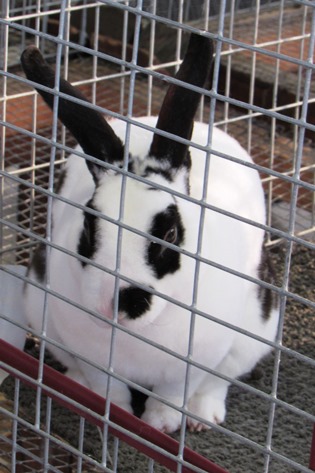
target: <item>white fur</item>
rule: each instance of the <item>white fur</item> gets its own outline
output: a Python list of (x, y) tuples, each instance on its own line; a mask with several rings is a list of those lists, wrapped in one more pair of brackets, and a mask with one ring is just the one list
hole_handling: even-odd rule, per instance
[[(194, 295), (195, 258), (181, 255), (181, 269), (158, 280), (145, 261), (146, 238), (124, 229), (122, 233), (120, 271), (121, 275), (153, 288), (157, 291), (190, 306), (195, 295), (197, 309), (220, 320), (257, 334), (267, 340), (273, 340), (277, 329), (278, 313), (274, 310), (269, 320), (263, 321), (257, 285), (201, 262), (198, 286)], [(109, 366), (112, 330), (107, 320), (114, 320), (112, 305), (115, 277), (89, 264), (83, 269), (78, 259), (53, 249), (51, 253), (49, 283), (52, 290), (101, 316), (103, 321), (55, 297), (48, 296), (48, 319), (47, 336), (106, 370)], [(118, 329), (115, 334), (111, 369), (120, 376), (152, 390), (173, 405), (183, 408), (183, 400), (187, 363), (150, 344), (151, 341), (184, 357), (188, 355), (191, 320), (191, 312), (154, 295), (152, 311), (133, 321), (118, 315), (118, 323), (145, 338), (149, 343), (140, 340)], [(193, 334), (191, 359), (196, 363), (234, 378), (250, 371), (269, 350), (268, 345), (255, 341), (202, 316), (196, 316)], [(257, 279), (264, 234), (262, 230), (211, 210), (206, 210), (202, 242), (201, 257)], [(207, 203), (259, 223), (265, 223), (264, 195), (258, 173), (249, 168), (218, 157), (212, 153), (207, 191)], [(185, 228), (184, 250), (196, 254), (201, 206), (162, 191), (148, 191), (148, 185), (127, 178), (123, 220), (124, 224), (146, 232), (155, 214), (162, 211), (176, 200)], [(193, 366), (190, 371), (188, 410), (206, 422), (223, 422), (225, 415), (225, 399), (229, 383)], [(53, 242), (75, 253), (83, 221), (82, 210), (56, 200), (53, 212)], [(72, 154), (66, 163), (67, 175), (61, 191), (62, 196), (84, 205), (93, 195), (95, 186), (84, 160)], [(68, 374), (102, 395), (107, 393), (107, 374), (50, 345), (50, 349), (69, 369)], [(122, 176), (108, 170), (102, 179), (94, 199), (96, 205), (107, 218), (119, 219)], [(154, 399), (149, 397), (143, 418), (152, 425), (170, 433), (180, 427), (181, 413)], [(118, 226), (103, 219), (101, 225), (102, 244), (95, 257), (97, 263), (112, 271), (116, 268)], [(192, 165), (190, 177), (191, 197), (201, 200), (207, 154), (191, 147)], [(140, 175), (152, 138), (152, 133), (132, 125), (130, 141), (130, 153), (138, 159), (136, 166)], [(26, 292), (26, 303), (29, 322), (34, 329), (40, 331), (42, 326), (44, 292), (29, 285)], [(251, 162), (250, 156), (234, 139), (218, 129), (213, 129), (212, 148), (245, 161)], [(129, 390), (121, 382), (114, 380), (111, 385), (111, 400), (131, 411)], [(207, 143), (208, 128), (205, 124), (195, 123), (192, 141), (203, 145)], [(185, 181), (183, 171), (179, 171), (171, 188), (185, 194)], [(126, 125), (121, 121), (112, 121), (111, 126), (124, 142)], [(187, 422), (191, 429), (199, 430), (206, 427), (204, 423), (191, 417)], [(171, 186), (161, 175), (151, 175), (151, 181), (167, 186)], [(139, 118), (139, 122), (154, 126), (156, 117)], [(120, 280), (120, 288), (128, 285), (124, 280)]]

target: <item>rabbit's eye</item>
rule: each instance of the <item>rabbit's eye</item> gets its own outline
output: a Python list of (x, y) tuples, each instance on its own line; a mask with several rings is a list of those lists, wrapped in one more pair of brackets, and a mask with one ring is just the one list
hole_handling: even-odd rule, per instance
[[(183, 244), (185, 231), (182, 222), (178, 209), (176, 205), (169, 205), (166, 210), (155, 215), (153, 219), (149, 233), (153, 236), (179, 247)], [(172, 274), (180, 268), (180, 253), (176, 249), (168, 248), (167, 246), (154, 241), (148, 243), (147, 256), (147, 261), (154, 271), (159, 280), (167, 274)]]
[(169, 243), (174, 244), (177, 242), (178, 236), (178, 230), (176, 225), (175, 225), (169, 229), (164, 236), (164, 241), (168, 242)]

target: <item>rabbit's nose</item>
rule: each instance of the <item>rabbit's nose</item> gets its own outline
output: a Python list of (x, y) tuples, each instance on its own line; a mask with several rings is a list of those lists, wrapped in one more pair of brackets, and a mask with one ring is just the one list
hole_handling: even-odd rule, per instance
[(119, 312), (125, 314), (130, 319), (136, 319), (143, 315), (151, 309), (152, 295), (151, 293), (135, 286), (128, 286), (120, 289), (119, 294)]

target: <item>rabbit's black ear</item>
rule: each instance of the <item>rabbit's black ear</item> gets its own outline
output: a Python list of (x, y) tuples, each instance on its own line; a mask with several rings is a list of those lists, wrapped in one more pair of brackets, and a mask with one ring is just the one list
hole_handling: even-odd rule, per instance
[[(190, 139), (192, 135), (194, 119), (200, 100), (200, 94), (189, 89), (172, 84), (169, 88), (163, 102), (156, 127), (161, 130), (165, 131), (186, 139)], [(175, 78), (190, 84), (200, 87), (204, 87), (209, 77), (210, 69), (213, 59), (213, 44), (212, 40), (204, 36), (195, 34), (191, 34), (190, 40), (188, 46), (184, 59)], [(155, 134), (150, 149), (149, 155), (159, 160), (168, 161), (171, 168), (176, 170), (182, 166), (190, 167), (190, 159), (187, 146), (168, 138)]]
[[(106, 162), (111, 163), (123, 161), (123, 146), (120, 139), (116, 135), (113, 130), (100, 113), (88, 107), (60, 97), (58, 107), (58, 117), (67, 128), (75, 137), (85, 153)], [(55, 72), (45, 61), (40, 52), (35, 46), (30, 46), (22, 53), (21, 60), (22, 65), (27, 78), (32, 81), (50, 88), (54, 88), (55, 84)], [(68, 82), (61, 78), (59, 85), (59, 90), (63, 93), (75, 98), (88, 102), (84, 96)], [(88, 160), (86, 160), (89, 169), (95, 181), (98, 181), (100, 174), (104, 172), (104, 168)], [(50, 108), (53, 108), (54, 99), (54, 95), (42, 90), (38, 89), (38, 91)]]

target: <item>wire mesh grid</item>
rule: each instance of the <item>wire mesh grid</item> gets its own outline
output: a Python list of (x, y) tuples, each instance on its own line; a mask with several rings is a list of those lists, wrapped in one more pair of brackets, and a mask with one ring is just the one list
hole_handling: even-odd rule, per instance
[[(49, 368), (44, 367), (45, 335), (28, 339), (27, 350), (40, 359), (39, 364), (24, 358), (3, 342), (0, 351), (1, 365), (12, 373), (14, 381), (5, 381), (4, 392), (14, 400), (11, 406), (6, 399), (0, 406), (1, 425), (0, 466), (4, 471), (166, 471), (222, 471), (307, 472), (315, 469), (313, 426), (315, 420), (314, 405), (314, 266), (311, 255), (314, 248), (314, 84), (312, 80), (315, 26), (314, 5), (308, 1), (261, 3), (249, 2), (240, 10), (240, 2), (220, 2), (220, 9), (213, 12), (211, 2), (178, 2), (174, 11), (160, 2), (9, 2), (3, 1), (1, 21), (2, 65), (1, 235), (2, 274), (13, 274), (11, 264), (27, 265), (35, 243), (47, 237), (47, 209), (60, 172), (60, 165), (76, 143), (24, 80), (19, 64), (19, 56), (26, 45), (36, 43), (47, 59), (58, 64), (57, 45), (63, 45), (62, 75), (75, 85), (94, 103), (113, 116), (121, 115), (128, 121), (132, 117), (158, 113), (168, 80), (179, 65), (188, 37), (185, 32), (207, 30), (217, 41), (216, 55), (221, 54), (220, 68), (214, 69), (211, 96), (205, 90), (205, 99), (198, 113), (201, 120), (209, 121), (237, 138), (250, 153), (262, 177), (266, 193), (268, 242), (272, 249), (278, 280), (273, 289), (280, 295), (283, 331), (283, 339), (277, 339), (274, 352), (253, 377), (244, 381), (233, 381), (228, 409), (232, 420), (207, 432), (190, 434), (184, 427), (173, 439), (145, 425), (130, 422), (127, 414), (109, 419), (103, 404), (96, 395), (86, 392), (86, 399), (75, 395), (85, 392), (58, 374), (44, 375)], [(24, 387), (25, 383), (35, 386), (34, 396)], [(48, 356), (47, 361), (58, 369), (62, 369)], [(101, 430), (101, 434), (93, 429), (96, 424)], [(298, 384), (298, 390), (291, 389), (292, 384)], [(52, 129), (56, 136), (52, 142)], [(5, 312), (0, 318), (6, 320)]]

